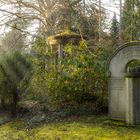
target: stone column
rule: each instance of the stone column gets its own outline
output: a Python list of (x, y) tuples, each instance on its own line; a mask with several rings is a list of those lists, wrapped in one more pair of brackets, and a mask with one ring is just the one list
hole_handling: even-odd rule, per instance
[(126, 97), (126, 122), (129, 124), (133, 124), (131, 125), (135, 124), (140, 123), (140, 73), (136, 67), (135, 69), (132, 69), (134, 70), (126, 74), (125, 80), (126, 86), (125, 85)]
[(134, 79), (131, 77), (126, 77), (126, 91), (125, 89), (126, 93), (126, 122), (129, 124), (135, 124), (135, 120), (134, 107), (134, 93), (133, 95), (134, 91), (134, 87), (133, 83)]

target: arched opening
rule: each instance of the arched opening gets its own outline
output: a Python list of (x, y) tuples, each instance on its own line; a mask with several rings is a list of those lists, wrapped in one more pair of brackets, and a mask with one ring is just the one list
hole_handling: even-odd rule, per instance
[(133, 124), (140, 123), (140, 60), (134, 59), (136, 60), (131, 60), (131, 61), (127, 63), (125, 70), (126, 74), (125, 72), (125, 87), (126, 103), (126, 122), (130, 124)]
[[(140, 115), (139, 116), (136, 114), (140, 114), (140, 113), (140, 109), (138, 110), (136, 109), (140, 108), (140, 84), (140, 73), (137, 75), (136, 71), (140, 71), (140, 43), (128, 43), (118, 48), (112, 55), (108, 61), (108, 68), (107, 72), (108, 76), (108, 80), (109, 104), (109, 115), (114, 119), (118, 119), (127, 121), (129, 123), (133, 123), (130, 119), (132, 119), (132, 117), (135, 121), (140, 123)], [(135, 114), (136, 117), (136, 119), (134, 119), (132, 116)], [(131, 75), (131, 70), (135, 73)], [(130, 74), (126, 75), (128, 71)], [(136, 93), (135, 96), (133, 96), (134, 94), (132, 93)], [(134, 113), (133, 111), (135, 111), (135, 113)], [(128, 118), (130, 118), (129, 121)], [(137, 99), (138, 97), (138, 101)]]
[(130, 61), (129, 61), (126, 66), (125, 69), (125, 73), (130, 72), (136, 71), (134, 72), (136, 72), (140, 70), (140, 60), (135, 59)]

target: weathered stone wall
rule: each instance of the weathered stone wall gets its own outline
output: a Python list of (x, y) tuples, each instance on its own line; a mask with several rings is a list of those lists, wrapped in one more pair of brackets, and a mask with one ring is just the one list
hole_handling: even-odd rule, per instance
[(113, 77), (109, 79), (110, 84), (109, 85), (109, 112), (111, 116), (112, 117), (118, 119), (125, 119), (125, 94), (124, 95), (125, 89), (124, 87), (125, 79), (120, 77), (121, 78)]
[(140, 60), (140, 43), (129, 43), (131, 44), (126, 44), (121, 47), (117, 50), (115, 52), (109, 60), (108, 63), (108, 68), (109, 86), (109, 113), (112, 118), (120, 119), (122, 120), (126, 120), (126, 96), (125, 91), (126, 93), (125, 76), (125, 70), (128, 63), (133, 60)]

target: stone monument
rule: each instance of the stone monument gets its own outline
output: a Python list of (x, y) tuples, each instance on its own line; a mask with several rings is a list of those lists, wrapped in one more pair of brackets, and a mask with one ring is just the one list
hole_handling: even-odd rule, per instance
[(107, 70), (108, 76), (108, 82), (109, 102), (109, 115), (114, 119), (118, 119), (123, 120), (130, 124), (133, 124), (140, 123), (140, 68), (135, 68), (127, 70), (127, 64), (132, 61), (135, 60), (140, 60), (140, 42), (132, 42), (134, 43), (129, 43), (125, 44), (117, 49), (108, 61), (108, 72)]

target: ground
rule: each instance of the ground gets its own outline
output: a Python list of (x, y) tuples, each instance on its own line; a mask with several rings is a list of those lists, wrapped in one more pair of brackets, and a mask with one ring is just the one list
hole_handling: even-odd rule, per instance
[(72, 117), (54, 122), (44, 122), (34, 125), (31, 127), (27, 121), (23, 120), (13, 120), (4, 124), (3, 123), (0, 127), (0, 140), (139, 140), (140, 138), (140, 126), (131, 126), (127, 125), (123, 122), (119, 121), (114, 121), (110, 120), (107, 116), (101, 115), (92, 115), (88, 116), (78, 116)]

